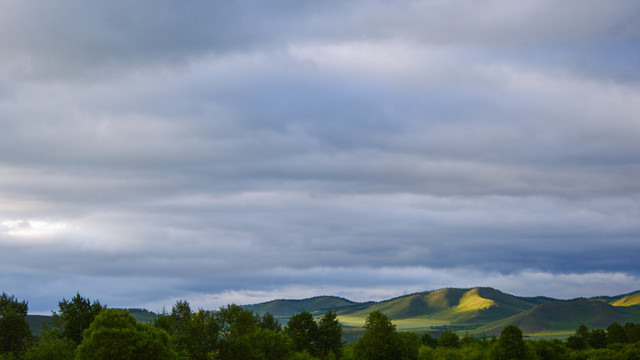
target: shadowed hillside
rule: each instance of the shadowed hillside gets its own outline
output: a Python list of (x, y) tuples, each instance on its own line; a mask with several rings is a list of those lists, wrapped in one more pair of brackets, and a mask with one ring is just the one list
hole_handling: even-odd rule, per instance
[(51, 316), (43, 315), (27, 315), (26, 320), (30, 327), (32, 332), (33, 333), (37, 335), (41, 333), (44, 324), (46, 324), (48, 327), (51, 323), (52, 318)]
[(475, 332), (485, 332), (489, 334), (499, 333), (503, 327), (509, 324), (513, 324), (521, 328), (524, 333), (533, 334), (547, 331), (573, 331), (584, 323), (587, 327), (598, 328), (605, 327), (614, 322), (623, 323), (640, 321), (640, 307), (635, 306), (625, 307), (617, 307), (601, 301), (595, 301), (587, 299), (576, 299), (565, 301), (553, 301), (545, 303), (510, 317), (479, 327)]
[(289, 317), (300, 312), (307, 311), (315, 315), (320, 315), (329, 310), (338, 311), (364, 309), (373, 302), (360, 303), (354, 302), (343, 298), (331, 296), (319, 296), (311, 298), (298, 300), (285, 300), (281, 299), (257, 304), (242, 306), (245, 308), (257, 314), (262, 315), (268, 312), (277, 317)]

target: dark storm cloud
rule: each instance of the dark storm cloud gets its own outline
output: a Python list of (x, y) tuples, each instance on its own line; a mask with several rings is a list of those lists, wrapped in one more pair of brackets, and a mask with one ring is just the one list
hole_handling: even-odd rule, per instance
[(635, 261), (640, 233), (640, 144), (638, 66), (638, 7), (626, 2), (562, 2), (533, 1), (510, 5), (495, 1), (469, 2), (411, 1), (383, 2), (325, 2), (320, 6), (299, 2), (101, 2), (67, 1), (44, 5), (26, 1), (0, 4), (0, 288), (30, 300), (32, 309), (45, 312), (61, 298), (79, 291), (114, 306), (150, 305), (155, 310), (185, 296), (204, 307), (290, 296), (334, 294), (363, 300), (440, 287), (487, 285), (524, 295), (575, 296), (629, 292), (639, 287), (640, 270)]

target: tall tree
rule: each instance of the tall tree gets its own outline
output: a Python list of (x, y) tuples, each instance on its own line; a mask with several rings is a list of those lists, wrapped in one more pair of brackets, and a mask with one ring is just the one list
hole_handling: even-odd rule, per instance
[(247, 343), (251, 351), (248, 359), (265, 360), (276, 360), (289, 359), (292, 352), (292, 347), (290, 338), (287, 335), (280, 331), (274, 331), (261, 328), (256, 328), (247, 338)]
[(318, 327), (311, 313), (304, 311), (291, 317), (285, 329), (285, 333), (290, 337), (293, 342), (294, 350), (298, 352), (306, 351), (313, 355), (317, 354)]
[(216, 348), (218, 336), (220, 328), (217, 322), (215, 313), (211, 311), (199, 310), (193, 313), (190, 306), (186, 300), (180, 300), (172, 307), (172, 311), (169, 314), (164, 311), (155, 318), (154, 325), (157, 327), (166, 331), (170, 336), (172, 341), (180, 356), (195, 360), (206, 359), (210, 359)]
[(401, 360), (417, 360), (419, 355), (419, 350), (421, 343), (420, 337), (414, 332), (399, 332), (398, 334), (400, 347), (400, 351), (402, 356)]
[(249, 336), (258, 328), (254, 314), (238, 305), (233, 304), (222, 308), (216, 313), (217, 322), (220, 327), (220, 335), (218, 341), (219, 358), (224, 360), (247, 359), (251, 358), (251, 349)]
[(594, 329), (589, 331), (588, 343), (592, 348), (596, 349), (600, 349), (606, 347), (607, 343), (607, 335), (605, 330), (603, 329)]
[(514, 325), (507, 325), (502, 330), (499, 338), (500, 358), (506, 360), (521, 360), (525, 359), (526, 350), (521, 329)]
[(583, 323), (576, 331), (574, 335), (569, 336), (567, 340), (567, 346), (572, 349), (577, 350), (585, 349), (587, 347), (587, 343), (589, 336), (589, 330)]
[(395, 327), (388, 316), (377, 310), (369, 314), (365, 322), (365, 332), (361, 338), (356, 342), (354, 349), (355, 358), (361, 360), (376, 360), (401, 359), (402, 356), (401, 351), (400, 340)]
[(608, 344), (621, 343), (628, 343), (628, 338), (624, 328), (618, 323), (614, 322), (607, 327), (607, 340)]
[(459, 337), (455, 332), (446, 330), (441, 336), (438, 341), (438, 346), (446, 347), (451, 348), (457, 348), (459, 345)]
[(3, 292), (0, 298), (0, 354), (4, 354), (11, 353), (17, 356), (26, 350), (26, 345), (31, 335), (31, 331), (26, 319), (28, 309), (28, 305), (26, 301), (19, 301), (14, 295), (10, 296)]
[(216, 319), (214, 312), (201, 309), (191, 315), (191, 324), (188, 332), (191, 340), (187, 349), (191, 359), (197, 360), (202, 359), (211, 359), (213, 353), (214, 353), (217, 346), (218, 338), (220, 327)]
[(437, 346), (438, 340), (432, 336), (428, 333), (426, 333), (422, 335), (421, 339), (421, 343), (426, 346), (433, 348), (434, 348)]
[(328, 311), (323, 315), (318, 324), (318, 332), (317, 343), (318, 355), (323, 359), (330, 358), (332, 355), (338, 359), (342, 357), (342, 349), (343, 345), (342, 340), (342, 327), (337, 319), (337, 314), (333, 311)]
[(640, 341), (640, 324), (636, 324), (629, 322), (628, 322), (624, 325), (624, 329), (628, 339), (629, 343), (635, 343), (639, 341)]
[(58, 303), (59, 311), (53, 313), (52, 323), (60, 332), (62, 336), (67, 338), (73, 341), (77, 344), (81, 343), (83, 338), (83, 332), (88, 329), (95, 318), (104, 307), (97, 301), (91, 302), (89, 298), (83, 298), (78, 292), (70, 301), (64, 299)]
[(267, 312), (259, 319), (258, 323), (260, 327), (260, 328), (271, 331), (278, 332), (282, 330), (282, 328), (279, 323), (277, 319), (271, 314)]

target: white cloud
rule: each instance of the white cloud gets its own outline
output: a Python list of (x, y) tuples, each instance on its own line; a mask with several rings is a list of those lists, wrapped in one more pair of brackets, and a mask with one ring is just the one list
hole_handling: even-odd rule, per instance
[[(44, 7), (30, 1), (0, 5), (0, 51), (0, 154), (0, 267), (5, 275), (6, 291), (24, 295), (37, 310), (78, 290), (123, 305), (128, 300), (116, 283), (124, 282), (132, 294), (128, 305), (159, 304), (187, 296), (199, 304), (324, 293), (363, 299), (382, 298), (435, 287), (488, 285), (515, 292), (532, 290), (541, 295), (580, 296), (580, 288), (593, 284), (589, 291), (626, 292), (637, 286), (639, 217), (638, 157), (640, 93), (636, 63), (637, 7), (627, 2), (570, 2), (529, 1), (515, 5), (497, 1), (465, 2), (424, 1), (258, 4), (241, 9), (235, 5), (202, 4), (174, 12), (177, 3), (126, 2), (100, 3), (65, 1)], [(56, 283), (42, 297), (26, 283)], [(139, 297), (132, 289), (144, 282), (150, 284)]]

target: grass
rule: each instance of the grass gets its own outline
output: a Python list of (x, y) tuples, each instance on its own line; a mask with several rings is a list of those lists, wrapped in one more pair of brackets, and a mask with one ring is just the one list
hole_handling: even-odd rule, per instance
[(629, 306), (640, 305), (640, 292), (634, 292), (636, 293), (629, 294), (618, 300), (611, 304), (614, 306)]
[[(398, 331), (410, 331), (428, 330), (435, 326), (449, 325), (449, 322), (423, 318), (411, 318), (407, 319), (392, 320), (392, 321)], [(365, 324), (366, 317), (345, 315), (338, 316), (338, 321), (346, 328), (357, 329), (362, 328)]]
[(453, 310), (455, 312), (463, 312), (483, 310), (498, 305), (495, 301), (481, 297), (476, 291), (469, 291), (462, 296), (459, 303)]
[(575, 333), (575, 331), (546, 331), (542, 332), (528, 334), (524, 334), (528, 339), (535, 340), (544, 339), (549, 340), (556, 339), (563, 340), (567, 338)]

